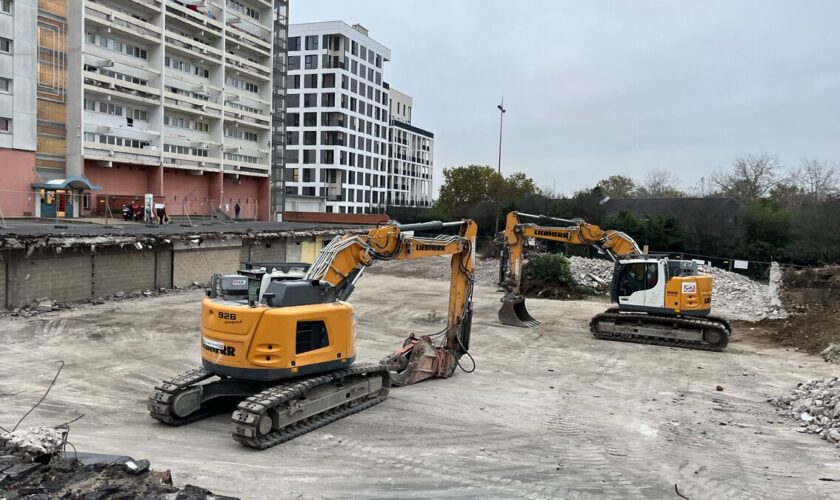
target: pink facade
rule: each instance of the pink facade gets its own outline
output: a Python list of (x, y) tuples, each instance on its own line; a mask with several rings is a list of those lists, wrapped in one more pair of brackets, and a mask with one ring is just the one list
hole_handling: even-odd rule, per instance
[(216, 173), (205, 173), (199, 176), (193, 171), (171, 169), (155, 166), (133, 166), (116, 164), (112, 167), (102, 167), (94, 162), (86, 162), (84, 174), (93, 184), (102, 185), (102, 190), (95, 194), (99, 199), (96, 206), (101, 206), (106, 195), (112, 210), (115, 214), (123, 203), (129, 203), (134, 198), (142, 200), (144, 193), (150, 193), (167, 205), (167, 212), (171, 215), (213, 215), (215, 207), (219, 207), (231, 217), (235, 216), (235, 204), (240, 203), (240, 218), (265, 220), (269, 219), (269, 179), (240, 176), (239, 180), (235, 176)]
[(35, 216), (35, 194), (31, 184), (36, 181), (34, 170), (35, 164), (35, 152), (28, 151), (0, 148), (0, 210), (5, 217)]

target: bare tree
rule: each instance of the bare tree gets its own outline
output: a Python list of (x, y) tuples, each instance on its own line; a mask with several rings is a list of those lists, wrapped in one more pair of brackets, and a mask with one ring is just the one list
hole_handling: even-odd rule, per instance
[(711, 178), (701, 177), (688, 192), (694, 197), (706, 198), (720, 196), (721, 194), (719, 187)]
[(672, 198), (681, 197), (683, 194), (677, 187), (679, 180), (677, 176), (668, 170), (660, 169), (653, 169), (647, 172), (644, 183), (637, 190), (639, 197), (658, 198)]
[(836, 165), (829, 165), (825, 162), (815, 158), (813, 159), (803, 159), (798, 168), (793, 174), (792, 181), (801, 190), (815, 206), (830, 196), (837, 193), (840, 183), (840, 178), (838, 178), (838, 169)]
[(747, 155), (736, 159), (731, 170), (727, 172), (719, 172), (712, 175), (712, 181), (719, 187), (723, 194), (734, 197), (740, 201), (749, 203), (766, 196), (780, 181), (779, 173), (781, 167), (777, 157), (772, 157), (764, 152), (758, 155)]

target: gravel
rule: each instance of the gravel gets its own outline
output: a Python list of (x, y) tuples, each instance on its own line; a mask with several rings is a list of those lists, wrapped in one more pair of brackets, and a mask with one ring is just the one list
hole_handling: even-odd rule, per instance
[(819, 435), (823, 439), (840, 447), (840, 379), (834, 377), (801, 384), (789, 394), (781, 397), (769, 400), (771, 404), (777, 407), (782, 414), (798, 422), (797, 432)]

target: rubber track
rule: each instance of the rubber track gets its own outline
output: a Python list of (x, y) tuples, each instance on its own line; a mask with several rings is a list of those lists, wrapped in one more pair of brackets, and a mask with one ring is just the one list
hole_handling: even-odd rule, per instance
[(380, 373), (387, 377), (387, 368), (381, 365), (369, 364), (359, 364), (346, 369), (296, 381), (285, 383), (272, 387), (250, 397), (239, 403), (237, 410), (232, 414), (233, 428), (233, 439), (246, 446), (258, 449), (265, 449), (290, 440), (342, 418), (358, 412), (384, 401), (388, 394), (387, 378), (379, 394), (371, 398), (360, 398), (280, 429), (276, 429), (263, 436), (259, 435), (258, 426), (260, 419), (268, 410), (282, 405), (302, 396), (311, 389), (320, 385), (328, 384), (346, 377), (356, 375), (366, 375)]
[[(727, 346), (731, 331), (728, 321), (715, 317), (697, 318), (658, 316), (641, 313), (621, 313), (618, 308), (612, 308), (593, 317), (590, 323), (590, 330), (596, 338), (602, 339), (635, 343), (721, 352)], [(599, 320), (604, 320), (618, 322), (636, 321), (649, 324), (684, 325), (692, 329), (702, 328), (707, 329), (712, 328), (720, 330), (724, 339), (716, 345), (712, 345), (697, 341), (690, 341), (621, 333), (613, 334), (602, 333), (597, 331), (597, 324)]]
[(178, 376), (163, 381), (160, 385), (155, 387), (155, 393), (149, 400), (147, 406), (150, 412), (151, 417), (169, 425), (176, 426), (188, 424), (219, 413), (219, 409), (210, 409), (200, 410), (185, 417), (177, 417), (172, 411), (171, 404), (175, 397), (181, 390), (194, 385), (215, 375), (201, 368), (197, 368), (184, 373)]

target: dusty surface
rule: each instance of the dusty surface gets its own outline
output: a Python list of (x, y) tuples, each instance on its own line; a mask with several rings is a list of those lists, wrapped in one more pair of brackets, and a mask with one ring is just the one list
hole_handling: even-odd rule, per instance
[[(0, 321), (3, 361), (0, 365), (0, 425), (12, 424), (36, 401), (53, 376), (57, 359), (67, 363), (48, 400), (25, 421), (29, 425), (61, 423), (85, 413), (72, 427), (70, 439), (79, 450), (129, 455), (150, 460), (156, 469), (172, 468), (175, 484), (197, 483), (218, 493), (250, 498), (430, 498), (675, 498), (674, 484), (689, 498), (837, 498), (837, 484), (820, 478), (840, 480), (839, 449), (813, 436), (795, 432), (766, 401), (808, 380), (836, 376), (836, 365), (750, 337), (750, 329), (737, 329), (726, 353), (715, 353), (600, 341), (588, 334), (588, 318), (604, 308), (604, 303), (529, 299), (529, 310), (544, 323), (533, 330), (499, 326), (496, 316), (500, 295), (493, 286), (477, 285), (472, 351), (478, 364), (477, 372), (393, 390), (387, 402), (263, 453), (247, 449), (231, 440), (228, 417), (220, 416), (182, 428), (170, 428), (149, 419), (144, 402), (158, 380), (197, 365), (200, 292), (186, 293), (45, 314), (35, 318)], [(415, 268), (401, 277), (374, 270), (359, 282), (352, 299), (359, 317), (358, 351), (360, 360), (376, 360), (396, 347), (407, 333), (435, 331), (447, 305), (448, 281), (413, 277), (422, 273)]]

